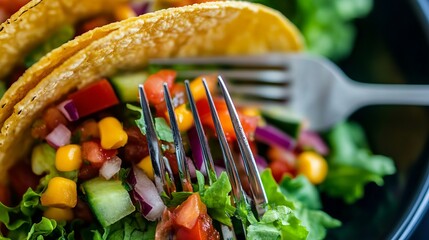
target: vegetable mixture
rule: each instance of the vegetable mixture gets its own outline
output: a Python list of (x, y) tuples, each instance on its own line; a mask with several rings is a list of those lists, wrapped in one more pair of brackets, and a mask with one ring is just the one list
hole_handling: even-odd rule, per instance
[[(198, 113), (204, 125), (216, 167), (216, 173), (210, 173), (204, 167), (202, 154), (187, 101), (183, 83), (177, 80), (175, 70), (161, 70), (154, 73), (140, 72), (121, 74), (109, 79), (102, 79), (69, 95), (63, 101), (51, 106), (32, 124), (31, 137), (37, 140), (29, 157), (9, 170), (10, 186), (0, 186), (0, 218), (2, 239), (169, 239), (221, 239), (221, 225), (233, 227), (237, 236), (252, 239), (323, 239), (328, 228), (340, 227), (341, 223), (323, 212), (319, 194), (323, 192), (351, 203), (363, 197), (365, 184), (372, 181), (381, 186), (383, 182), (383, 176), (394, 173), (395, 169), (392, 161), (388, 157), (372, 155), (367, 147), (362, 129), (353, 123), (340, 123), (327, 134), (326, 141), (317, 133), (309, 131), (302, 120), (272, 109), (238, 108), (239, 117), (249, 141), (259, 169), (268, 200), (267, 212), (260, 218), (244, 203), (232, 203), (231, 198), (231, 187), (220, 152), (201, 78), (206, 78), (211, 92), (216, 93), (216, 76), (202, 76), (191, 81), (191, 91), (197, 102)], [(153, 113), (157, 136), (175, 179), (179, 179), (177, 162), (162, 87), (166, 82), (171, 93), (179, 128), (183, 136), (187, 162), (190, 166), (192, 185), (187, 189), (177, 190), (170, 195), (160, 194), (155, 186), (152, 164), (149, 154), (141, 109), (138, 105), (138, 87), (142, 82)], [(233, 150), (245, 190), (249, 191), (236, 140), (225, 102), (220, 98), (215, 98), (215, 104), (230, 146)], [(211, 176), (214, 180), (209, 185), (205, 179)]]

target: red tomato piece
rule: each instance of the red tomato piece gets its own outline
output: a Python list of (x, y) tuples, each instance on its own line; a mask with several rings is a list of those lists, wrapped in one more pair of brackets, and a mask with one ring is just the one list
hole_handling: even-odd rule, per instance
[(195, 193), (188, 197), (188, 199), (183, 202), (179, 207), (175, 209), (174, 214), (174, 222), (176, 226), (183, 227), (188, 229), (192, 229), (196, 223), (200, 215), (205, 214), (207, 213), (207, 209), (205, 205), (202, 202), (200, 197), (198, 193)]
[(218, 231), (213, 227), (212, 221), (208, 214), (204, 214), (199, 217), (194, 226), (190, 229), (185, 228), (183, 227), (178, 229), (176, 233), (176, 240), (187, 240), (191, 239), (202, 240), (218, 240), (220, 239), (220, 235)]
[(150, 75), (144, 84), (144, 88), (146, 95), (147, 98), (150, 104), (154, 106), (156, 105), (164, 102), (164, 97), (163, 84), (166, 82), (170, 91), (172, 87), (177, 74), (176, 71), (172, 70), (160, 70), (160, 71), (154, 74)]
[(76, 107), (80, 117), (83, 117), (115, 105), (119, 103), (119, 101), (110, 83), (105, 78), (99, 81), (83, 88), (69, 95), (69, 99), (72, 99)]
[(117, 155), (117, 151), (118, 150), (114, 149), (109, 150), (103, 149), (99, 141), (88, 141), (82, 143), (82, 158), (90, 163), (90, 165), (96, 168), (100, 168), (103, 164), (106, 161)]
[(271, 169), (273, 177), (277, 182), (281, 182), (282, 178), (286, 175), (295, 176), (295, 169), (290, 166), (287, 162), (281, 161), (274, 161), (269, 164), (269, 168)]

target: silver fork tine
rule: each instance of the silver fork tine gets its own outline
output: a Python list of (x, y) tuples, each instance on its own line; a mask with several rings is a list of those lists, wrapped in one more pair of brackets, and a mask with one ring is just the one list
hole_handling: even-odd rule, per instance
[(241, 69), (237, 69), (229, 70), (224, 69), (216, 70), (182, 70), (178, 72), (178, 75), (183, 78), (194, 78), (198, 76), (205, 75), (221, 75), (228, 79), (240, 80), (244, 80), (248, 81), (251, 80), (254, 82), (268, 83), (279, 84), (285, 84), (290, 82), (291, 75), (288, 71), (282, 70), (266, 70), (258, 69), (260, 70), (245, 69)]
[(223, 154), (223, 158), (225, 162), (225, 167), (231, 182), (233, 194), (235, 202), (247, 201), (245, 192), (242, 186), (237, 169), (230, 149), (227, 142), (225, 134), (222, 129), (222, 125), (221, 124), (215, 107), (214, 102), (205, 80), (203, 80), (203, 84), (206, 92), (212, 117), (220, 144), (221, 149)]
[(201, 121), (200, 116), (199, 118), (198, 112), (195, 101), (190, 89), (189, 81), (185, 79), (185, 87), (192, 114), (193, 114), (194, 121), (195, 127), (197, 131), (198, 138), (201, 144), (204, 162), (204, 166), (205, 166), (207, 172), (207, 176), (210, 184), (212, 184), (214, 181), (212, 174), (215, 174), (215, 170), (214, 163), (212, 157), (210, 153), (209, 147)]
[[(155, 184), (157, 188), (159, 193), (166, 192), (169, 196), (175, 189), (174, 180), (169, 167), (168, 162), (162, 155), (157, 136), (155, 131), (151, 113), (145, 93), (144, 88), (142, 84), (140, 84), (139, 87), (140, 103), (145, 123), (145, 128), (148, 145), (149, 152), (151, 159), (152, 164), (154, 171)], [(167, 176), (164, 174), (168, 172)], [(168, 177), (171, 179), (165, 179)]]
[(190, 176), (189, 171), (189, 167), (186, 160), (185, 153), (182, 140), (178, 126), (174, 111), (174, 108), (172, 104), (171, 97), (169, 92), (167, 83), (163, 83), (164, 92), (164, 96), (168, 112), (173, 135), (176, 155), (178, 166), (179, 176), (183, 191), (188, 191), (192, 192), (192, 188)]
[(227, 90), (224, 81), (220, 75), (218, 78), (222, 94), (224, 96), (234, 129), (237, 137), (237, 141), (239, 146), (241, 155), (243, 160), (247, 176), (250, 184), (251, 190), (258, 215), (260, 217), (266, 212), (267, 199), (265, 191), (263, 187), (261, 179), (257, 168), (256, 163), (251, 150), (240, 121), (238, 115), (231, 98)]

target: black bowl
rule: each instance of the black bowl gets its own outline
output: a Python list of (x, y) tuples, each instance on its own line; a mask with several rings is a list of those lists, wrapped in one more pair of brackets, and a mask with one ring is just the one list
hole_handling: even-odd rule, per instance
[[(410, 238), (429, 239), (429, 234), (422, 231), (414, 231), (425, 214), (429, 199), (429, 109), (425, 107), (411, 106), (372, 106), (361, 109), (351, 116), (351, 120), (359, 122), (365, 129), (368, 139), (374, 153), (390, 156), (394, 159), (397, 167), (397, 174), (385, 178), (385, 186), (381, 188), (371, 184), (367, 186), (365, 198), (359, 201), (356, 205), (349, 206), (339, 201), (324, 198), (327, 212), (343, 221), (343, 227), (329, 232), (328, 238), (333, 239), (405, 239)], [(372, 83), (429, 84), (429, 49), (427, 27), (419, 16), (419, 10), (411, 1), (395, 0), (374, 0), (374, 9), (366, 19), (360, 19), (355, 22), (358, 30), (355, 47), (350, 57), (338, 64), (353, 80)]]

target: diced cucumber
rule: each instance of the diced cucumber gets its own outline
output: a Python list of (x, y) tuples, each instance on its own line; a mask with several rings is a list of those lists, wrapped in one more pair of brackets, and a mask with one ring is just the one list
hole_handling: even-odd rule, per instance
[(55, 165), (55, 160), (56, 152), (54, 148), (53, 148), (49, 145), (45, 143), (43, 143), (35, 146), (33, 149), (31, 157), (31, 165), (33, 173), (37, 175), (41, 175), (44, 173), (49, 173), (52, 171), (56, 172)]
[(122, 102), (138, 102), (138, 85), (144, 83), (148, 77), (148, 73), (145, 71), (140, 71), (142, 72), (127, 73), (119, 74), (110, 78), (110, 80), (118, 95), (118, 96)]
[(289, 110), (283, 108), (279, 108), (275, 107), (277, 108), (266, 108), (261, 110), (262, 115), (267, 122), (275, 126), (281, 130), (288, 134), (292, 137), (296, 139), (298, 138), (300, 132), (303, 119), (290, 112)]
[(130, 196), (126, 189), (123, 186), (121, 181), (117, 180), (107, 180), (100, 178), (96, 178), (83, 183), (83, 188), (88, 200), (90, 207), (102, 226), (106, 227), (116, 222), (135, 211), (135, 207), (132, 203)]

